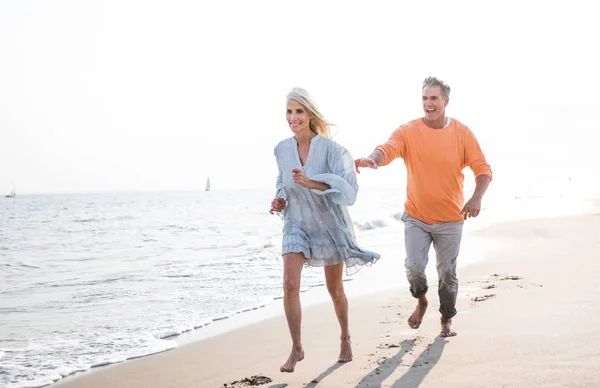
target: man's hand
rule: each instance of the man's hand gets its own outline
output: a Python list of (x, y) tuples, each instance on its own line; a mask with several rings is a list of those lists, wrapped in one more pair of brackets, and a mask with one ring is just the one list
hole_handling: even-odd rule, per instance
[(482, 197), (478, 195), (475, 195), (469, 199), (459, 214), (463, 214), (465, 220), (470, 217), (477, 217), (481, 210)]
[(360, 174), (359, 167), (367, 168), (366, 167), (373, 169), (377, 169), (378, 167), (377, 163), (373, 160), (369, 158), (359, 158), (361, 159), (357, 159), (354, 161), (356, 172)]
[(273, 213), (281, 212), (285, 207), (286, 202), (285, 198), (277, 198), (272, 201), (271, 206), (270, 214), (275, 214)]

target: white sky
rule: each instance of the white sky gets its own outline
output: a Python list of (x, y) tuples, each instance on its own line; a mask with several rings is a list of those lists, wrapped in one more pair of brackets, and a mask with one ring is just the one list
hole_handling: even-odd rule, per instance
[[(336, 139), (356, 157), (365, 156), (400, 124), (421, 116), (420, 84), (427, 75), (439, 76), (453, 87), (447, 113), (468, 125), (478, 137), (496, 173), (516, 170), (536, 174), (530, 164), (579, 169), (583, 166), (597, 172), (598, 116), (599, 25), (587, 2), (579, 1), (374, 1), (166, 1), (0, 1), (0, 194), (8, 192), (14, 179), (18, 193), (82, 192), (136, 190), (202, 190), (208, 174), (215, 189), (274, 186), (276, 168), (272, 148), (291, 133), (285, 122), (285, 95), (294, 85), (309, 89), (328, 119), (339, 126)], [(399, 160), (385, 173), (361, 174), (363, 182), (385, 182), (404, 169)]]

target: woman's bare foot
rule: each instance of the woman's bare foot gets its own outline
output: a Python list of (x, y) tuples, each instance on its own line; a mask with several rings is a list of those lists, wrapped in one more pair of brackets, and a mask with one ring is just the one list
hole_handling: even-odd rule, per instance
[(447, 319), (442, 317), (441, 320), (441, 331), (440, 336), (443, 337), (450, 337), (455, 336), (458, 334), (456, 332), (451, 329), (452, 319)]
[(302, 347), (298, 348), (300, 349), (293, 348), (288, 359), (285, 364), (280, 367), (280, 372), (285, 372), (290, 373), (294, 372), (295, 367), (296, 363), (303, 360), (304, 358), (304, 352)]
[(338, 360), (339, 363), (344, 363), (352, 361), (353, 357), (351, 346), (351, 343), (349, 335), (348, 337), (342, 337), (341, 339), (340, 354)]
[(413, 329), (417, 329), (422, 322), (423, 318), (428, 306), (428, 302), (425, 296), (418, 297), (418, 304), (412, 315), (409, 317), (408, 322), (409, 326)]

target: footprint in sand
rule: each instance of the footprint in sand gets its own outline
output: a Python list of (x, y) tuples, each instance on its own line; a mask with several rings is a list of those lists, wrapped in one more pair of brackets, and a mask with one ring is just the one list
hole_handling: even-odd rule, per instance
[(472, 301), (477, 302), (483, 301), (487, 300), (496, 296), (496, 294), (486, 294), (488, 295), (479, 296), (471, 299)]
[(538, 284), (532, 283), (531, 284), (527, 284), (523, 285), (524, 284), (518, 284), (517, 287), (519, 288), (526, 289), (530, 286), (537, 287), (543, 287), (543, 286)]
[(385, 343), (387, 344), (381, 344), (378, 346), (376, 347), (379, 349), (384, 349), (397, 348), (401, 346), (397, 344), (389, 344)]
[[(470, 281), (467, 281), (466, 284), (473, 284), (478, 283), (476, 284), (483, 283), (488, 283), (491, 281), (487, 280), (474, 280)], [(492, 275), (490, 276), (495, 276), (493, 275)]]
[(506, 276), (502, 276), (502, 278), (500, 274), (491, 274), (493, 275), (489, 275), (497, 280), (503, 281), (510, 280), (519, 280), (523, 279), (522, 277), (514, 275)]

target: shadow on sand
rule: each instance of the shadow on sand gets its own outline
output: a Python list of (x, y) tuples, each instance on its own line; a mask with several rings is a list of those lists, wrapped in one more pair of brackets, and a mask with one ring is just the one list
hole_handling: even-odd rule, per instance
[[(448, 343), (447, 339), (438, 336), (419, 356), (402, 376), (391, 385), (394, 388), (409, 388), (418, 387), (427, 375), (435, 366), (441, 357), (445, 344)], [(405, 340), (400, 343), (400, 349), (396, 355), (384, 361), (366, 375), (358, 384), (355, 388), (374, 388), (381, 387), (384, 381), (386, 381), (402, 363), (403, 358), (415, 345), (415, 339)], [(386, 386), (389, 386), (390, 382), (386, 382)]]
[[(344, 363), (337, 363), (337, 362), (331, 366), (330, 367), (315, 378), (311, 380), (311, 382), (306, 384), (303, 388), (312, 388), (317, 387), (319, 382), (326, 377), (342, 366), (346, 364)], [(288, 386), (287, 382), (282, 384), (277, 384), (271, 385), (267, 388), (283, 388), (288, 387)]]
[(337, 362), (331, 366), (325, 371), (304, 386), (304, 388), (310, 388), (317, 387), (319, 382), (326, 377), (342, 366), (346, 364), (344, 363), (339, 363)]

